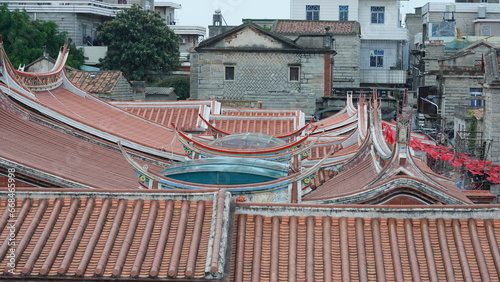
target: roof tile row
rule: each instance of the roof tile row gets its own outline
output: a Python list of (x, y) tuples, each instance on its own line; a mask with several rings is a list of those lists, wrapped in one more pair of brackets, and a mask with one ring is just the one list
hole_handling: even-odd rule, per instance
[[(296, 204), (266, 204), (238, 203), (235, 208), (229, 194), (224, 191), (155, 191), (111, 193), (103, 191), (20, 189), (17, 193), (15, 212), (12, 219), (8, 207), (7, 191), (2, 192), (0, 219), (0, 264), (4, 266), (0, 278), (21, 278), (34, 280), (67, 279), (123, 280), (138, 278), (145, 280), (154, 279), (256, 281), (399, 281), (407, 280), (426, 281), (500, 281), (500, 229), (499, 206), (449, 207), (444, 206), (421, 208), (397, 206), (389, 207), (353, 205), (343, 206)], [(13, 274), (9, 264), (11, 251), (16, 267)], [(8, 245), (11, 232), (14, 236), (15, 251)], [(9, 228), (15, 221), (15, 228)]]
[[(137, 180), (132, 169), (119, 151), (106, 148), (94, 142), (89, 142), (73, 133), (69, 134), (41, 124), (29, 119), (27, 115), (23, 117), (18, 114), (14, 114), (7, 101), (1, 96), (0, 101), (0, 132), (0, 157), (24, 166), (23, 170), (18, 168), (15, 173), (38, 178), (30, 171), (33, 169), (91, 187), (105, 187), (109, 189), (132, 189), (138, 186)], [(150, 168), (160, 170), (159, 166), (149, 164)]]
[(481, 281), (498, 281), (500, 277), (500, 261), (498, 241), (500, 238), (499, 219), (426, 219), (362, 218), (295, 216), (265, 216), (240, 214), (235, 221), (237, 234), (234, 239), (236, 243), (233, 252), (231, 281), (401, 281), (405, 280), (424, 281), (453, 281), (458, 280)]
[[(213, 209), (214, 205), (224, 207), (226, 201), (224, 192), (177, 196), (164, 198), (161, 194), (152, 197), (147, 194), (131, 196), (124, 194), (93, 195), (83, 196), (77, 194), (41, 197), (21, 195), (16, 199), (15, 218), (9, 218), (8, 200), (4, 198), (0, 202), (2, 213), (0, 221), (1, 238), (5, 238), (0, 248), (0, 264), (4, 266), (2, 275), (11, 275), (9, 261), (13, 262), (9, 256), (13, 249), (9, 245), (9, 232), (14, 232), (14, 275), (42, 279), (60, 276), (77, 278), (94, 277), (106, 279), (113, 278), (203, 278), (209, 273), (215, 277), (219, 276), (219, 255), (218, 248), (225, 244), (222, 237), (216, 238), (211, 237), (212, 233), (221, 234), (220, 228), (224, 225), (216, 220), (220, 208)], [(15, 229), (5, 228), (15, 220)], [(209, 264), (216, 267), (207, 271), (204, 264)]]

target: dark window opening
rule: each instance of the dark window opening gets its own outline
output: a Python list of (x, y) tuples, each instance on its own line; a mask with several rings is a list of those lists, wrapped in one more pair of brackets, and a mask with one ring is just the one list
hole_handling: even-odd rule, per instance
[(300, 67), (296, 66), (291, 66), (293, 67), (289, 67), (289, 81), (293, 81), (295, 82), (299, 81), (300, 71)]
[(225, 69), (225, 80), (234, 80), (235, 78), (235, 67), (231, 66), (226, 66)]

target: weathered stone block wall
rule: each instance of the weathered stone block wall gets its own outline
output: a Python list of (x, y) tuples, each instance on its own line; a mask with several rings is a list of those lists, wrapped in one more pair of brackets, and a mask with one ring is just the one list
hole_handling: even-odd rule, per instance
[(254, 100), (218, 100), (218, 102), (220, 102), (222, 107), (227, 108), (251, 108), (258, 109), (262, 108), (262, 104), (260, 101)]
[(128, 81), (122, 76), (118, 81), (116, 86), (114, 87), (113, 92), (113, 96), (119, 97), (123, 99), (127, 99), (132, 100), (133, 98), (133, 94), (132, 87)]
[(333, 71), (333, 87), (360, 87), (360, 49), (361, 41), (358, 36), (350, 35), (335, 35), (335, 49), (337, 53), (333, 58), (334, 62)]
[[(210, 52), (212, 53), (194, 53), (191, 62), (191, 89), (196, 92), (191, 93), (191, 97), (203, 99), (232, 99), (245, 100), (245, 94), (263, 92), (287, 92), (300, 90), (300, 83), (296, 82), (288, 82), (288, 63), (300, 64), (300, 56), (293, 54), (259, 53)], [(225, 80), (225, 64), (232, 64), (235, 68), (235, 78), (231, 81)]]
[[(314, 94), (314, 97), (321, 98), (324, 94), (324, 54), (304, 54), (300, 55), (299, 54), (301, 66), (301, 76), (300, 83), (297, 90), (303, 93)], [(291, 91), (294, 93), (296, 91)]]
[(118, 81), (116, 86), (113, 89), (111, 93), (92, 93), (95, 95), (104, 100), (113, 101), (125, 101), (140, 100), (144, 100), (144, 93), (141, 94), (133, 92), (131, 84), (122, 76)]
[[(303, 103), (314, 105), (316, 99), (323, 96), (324, 74), (324, 54), (306, 54), (263, 52), (259, 53), (241, 52), (211, 52), (209, 53), (192, 53), (191, 58), (191, 98), (198, 99), (233, 100), (261, 100), (266, 108), (302, 108)], [(289, 82), (289, 64), (300, 64), (300, 80), (296, 82)], [(229, 64), (235, 67), (235, 80), (229, 81), (224, 79), (225, 67)], [(306, 98), (312, 102), (302, 101)], [(295, 101), (296, 106), (289, 101)]]
[(485, 102), (485, 106), (484, 125), (485, 125), (484, 136), (485, 139), (491, 141), (491, 146), (488, 152), (487, 156), (487, 160), (494, 162), (496, 164), (500, 164), (500, 132), (499, 128), (500, 120), (500, 112), (499, 108), (500, 102), (500, 87), (496, 86), (497, 87), (484, 89)]
[(446, 129), (453, 129), (454, 116), (455, 110), (455, 106), (462, 105), (466, 106), (470, 105), (470, 88), (481, 88), (481, 85), (478, 84), (480, 78), (472, 78), (466, 75), (458, 76), (446, 77), (444, 80), (444, 98), (441, 105), (441, 116), (445, 119)]
[(306, 115), (306, 119), (314, 114), (316, 110), (316, 100), (314, 94), (307, 93), (301, 92), (303, 93), (275, 93), (272, 95), (265, 93), (257, 93), (249, 94), (246, 96), (248, 100), (261, 101), (263, 102), (262, 107), (264, 109), (300, 109)]

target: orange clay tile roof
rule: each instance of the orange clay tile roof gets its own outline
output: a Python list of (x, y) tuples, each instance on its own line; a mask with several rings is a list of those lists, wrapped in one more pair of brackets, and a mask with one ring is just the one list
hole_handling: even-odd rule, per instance
[[(309, 154), (308, 159), (312, 159), (315, 160), (322, 159), (332, 148), (337, 145), (321, 145), (321, 143), (316, 143), (316, 145), (312, 147)], [(358, 144), (354, 144), (344, 148), (341, 148), (339, 151), (332, 155), (332, 157), (351, 155), (355, 154), (359, 149), (359, 145)]]
[(123, 76), (122, 72), (118, 71), (84, 71), (74, 70), (69, 72), (68, 73), (68, 78), (72, 83), (76, 85), (80, 88), (88, 92), (93, 93), (111, 93), (116, 85), (119, 79)]
[(480, 203), (487, 204), (491, 204), (494, 200), (498, 198), (498, 196), (494, 194), (493, 194), (488, 190), (463, 190), (464, 194), (472, 201), (476, 204), (482, 204)]
[(227, 116), (211, 115), (209, 122), (215, 125), (216, 128), (229, 133), (241, 133), (246, 132), (266, 134), (276, 136), (290, 133), (297, 129), (295, 118), (284, 118), (262, 117), (244, 117), (240, 118), (232, 116)]
[(183, 131), (199, 131), (203, 122), (200, 119), (198, 115), (203, 114), (205, 107), (204, 105), (186, 105), (174, 104), (170, 106), (164, 105), (163, 106), (157, 105), (153, 105), (147, 102), (134, 102), (134, 104), (129, 106), (125, 104), (117, 103), (111, 103), (133, 114), (166, 127), (172, 128), (172, 123)]
[(36, 93), (36, 96), (42, 105), (70, 118), (81, 122), (96, 129), (150, 148), (161, 150), (180, 155), (185, 155), (182, 146), (175, 138), (175, 133), (159, 125), (151, 123), (128, 113), (110, 104), (79, 96), (61, 87), (50, 91), (41, 91)]
[[(256, 281), (402, 281), (407, 279), (421, 281), (500, 281), (500, 205), (450, 206), (378, 206), (235, 203), (225, 191), (136, 191), (68, 190), (21, 188), (16, 191), (13, 234), (15, 249), (9, 248), (10, 220), (8, 191), (0, 191), (0, 235), (3, 240), (0, 247), (0, 262), (4, 267), (0, 274), (0, 279), (28, 279), (34, 281), (61, 279), (82, 280), (140, 280)], [(11, 251), (16, 269), (9, 275)]]
[[(221, 280), (224, 263), (220, 258), (227, 245), (224, 228), (227, 224), (223, 217), (224, 205), (228, 203), (229, 195), (223, 192), (204, 191), (180, 192), (143, 191), (139, 194), (132, 191), (117, 193), (106, 193), (102, 190), (87, 191), (83, 190), (72, 192), (64, 191), (34, 189), (16, 191), (15, 224), (15, 249), (13, 254), (15, 262), (14, 275), (9, 274), (10, 247), (5, 239), (0, 247), (0, 262), (3, 267), (0, 271), (0, 279), (12, 276), (34, 281), (66, 278), (77, 279), (119, 280), (128, 279), (192, 279)], [(4, 191), (0, 203), (0, 238), (8, 238), (11, 231), (6, 196)]]
[[(431, 186), (431, 189), (443, 194), (445, 198), (453, 202), (458, 201), (465, 204), (473, 204), (461, 190), (456, 187), (450, 180), (431, 172), (424, 171), (425, 174), (438, 184), (429, 183), (426, 179), (416, 179), (409, 175), (399, 176), (401, 175), (393, 175), (390, 179), (384, 180), (377, 179), (380, 174), (375, 166), (374, 161), (369, 154), (365, 153), (356, 160), (348, 164), (348, 167), (344, 167), (342, 171), (324, 183), (316, 189), (303, 196), (304, 201), (329, 201), (333, 199), (344, 199), (338, 202), (349, 201), (349, 197), (355, 198), (355, 194), (364, 193), (365, 196), (356, 199), (355, 201), (360, 204), (374, 195), (367, 192), (378, 187), (378, 194), (374, 199), (386, 197), (383, 192), (388, 193), (392, 184), (401, 187), (397, 189), (405, 190), (407, 186), (417, 185), (422, 186)], [(431, 197), (431, 191), (427, 191), (425, 197)], [(386, 187), (383, 191), (379, 187)], [(436, 198), (432, 201), (439, 202)], [(421, 160), (417, 164), (422, 165)]]
[[(15, 172), (37, 179), (38, 172), (44, 172), (57, 177), (75, 182), (85, 186), (94, 187), (104, 187), (110, 189), (132, 189), (138, 187), (138, 182), (133, 170), (119, 151), (106, 148), (93, 141), (92, 137), (87, 141), (82, 138), (89, 137), (71, 133), (65, 133), (28, 119), (28, 115), (13, 114), (7, 102), (0, 97), (0, 133), (0, 157), (25, 167), (19, 168)], [(55, 186), (52, 176), (45, 180)], [(148, 164), (152, 169), (160, 170), (159, 166)]]
[(220, 116), (216, 114), (210, 115), (208, 120), (211, 124), (215, 124), (216, 128), (229, 133), (236, 133), (249, 132), (266, 134), (276, 136), (288, 134), (296, 130), (302, 126), (303, 120), (302, 111), (295, 109), (274, 109), (270, 110), (266, 109), (225, 108), (222, 108)]
[[(331, 127), (334, 126), (338, 127), (339, 123), (347, 121), (351, 116), (346, 112), (339, 115), (336, 115), (320, 120), (313, 123), (313, 126), (318, 126), (318, 129)], [(354, 120), (351, 122), (355, 122), (358, 120)]]
[(350, 169), (339, 172), (338, 174), (331, 179), (327, 181), (317, 189), (310, 192), (303, 197), (303, 201), (311, 201), (353, 193), (357, 192), (368, 184), (374, 179), (377, 174), (376, 168), (371, 158), (368, 157), (363, 160), (350, 168)]
[(395, 208), (394, 213), (388, 208), (383, 210), (371, 207), (364, 210), (356, 206), (317, 206), (291, 205), (287, 207), (276, 205), (258, 206), (247, 204), (237, 204), (233, 239), (235, 243), (232, 254), (230, 281), (412, 281), (463, 281), (500, 281), (500, 256), (498, 244), (500, 240), (500, 219), (498, 214), (483, 218), (467, 214), (461, 216), (459, 212), (452, 209), (447, 212), (436, 208), (431, 211)]
[(294, 117), (298, 118), (302, 112), (300, 110), (296, 109), (258, 109), (233, 108), (221, 108), (221, 115), (236, 116), (248, 116), (271, 117)]
[(349, 34), (359, 32), (359, 24), (356, 22), (350, 22), (328, 21), (315, 21), (293, 20), (278, 20), (276, 25), (275, 32), (283, 34), (325, 34), (325, 28), (330, 27), (329, 33), (337, 34)]

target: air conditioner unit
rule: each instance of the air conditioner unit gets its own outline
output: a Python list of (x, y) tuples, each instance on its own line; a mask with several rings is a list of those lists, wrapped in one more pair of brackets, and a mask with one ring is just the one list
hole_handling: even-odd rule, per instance
[(185, 38), (181, 38), (180, 40), (179, 38), (179, 43), (182, 44), (186, 44), (186, 42), (187, 42)]

